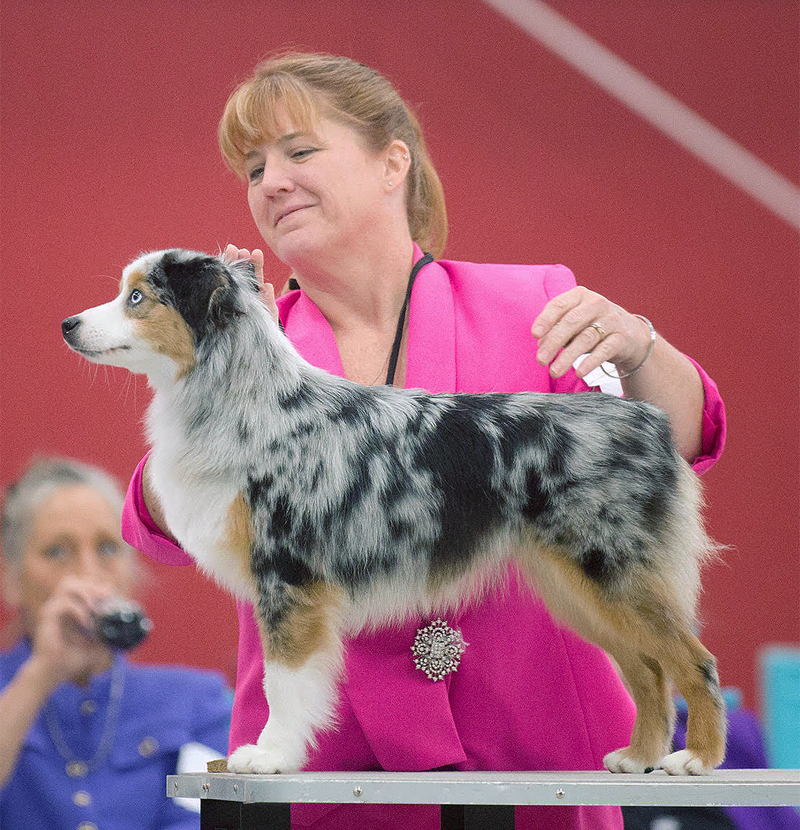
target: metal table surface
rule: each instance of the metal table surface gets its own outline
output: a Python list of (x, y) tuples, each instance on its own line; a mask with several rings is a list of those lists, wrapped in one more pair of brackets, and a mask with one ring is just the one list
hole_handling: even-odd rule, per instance
[(290, 803), (340, 803), (433, 804), (442, 805), (442, 828), (513, 828), (513, 807), (523, 805), (716, 806), (800, 806), (800, 770), (719, 770), (708, 776), (693, 777), (671, 776), (659, 771), (644, 775), (615, 775), (605, 772), (432, 772), (410, 773), (365, 772), (311, 773), (267, 776), (224, 773), (195, 773), (167, 776), (167, 795), (200, 798), (202, 827), (211, 830), (245, 830), (264, 827), (287, 828)]

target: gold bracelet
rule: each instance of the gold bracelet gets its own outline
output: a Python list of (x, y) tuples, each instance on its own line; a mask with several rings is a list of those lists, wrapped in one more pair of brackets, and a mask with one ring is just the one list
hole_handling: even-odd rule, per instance
[(656, 332), (653, 325), (649, 319), (639, 314), (633, 315), (642, 321), (648, 326), (650, 334), (650, 343), (646, 355), (639, 365), (630, 371), (624, 374), (618, 374), (614, 375), (608, 372), (601, 363), (600, 367), (607, 376), (616, 379), (621, 380), (629, 377), (642, 368), (649, 359), (653, 351), (656, 340)]

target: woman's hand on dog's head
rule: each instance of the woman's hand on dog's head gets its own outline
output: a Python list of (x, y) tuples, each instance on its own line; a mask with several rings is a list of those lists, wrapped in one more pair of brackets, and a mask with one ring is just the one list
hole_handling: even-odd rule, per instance
[(274, 286), (264, 278), (264, 255), (262, 249), (255, 249), (251, 252), (247, 249), (241, 249), (230, 243), (225, 249), (223, 257), (232, 262), (244, 259), (249, 260), (254, 267), (255, 276), (261, 287), (262, 298), (276, 323), (278, 322), (278, 309), (275, 300)]

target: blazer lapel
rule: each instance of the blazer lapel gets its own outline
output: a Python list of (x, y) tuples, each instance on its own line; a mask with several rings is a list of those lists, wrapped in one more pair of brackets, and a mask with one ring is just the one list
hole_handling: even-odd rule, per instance
[(327, 320), (315, 304), (303, 292), (297, 292), (279, 300), (280, 317), (284, 322), (286, 334), (301, 356), (311, 364), (334, 375), (343, 376), (344, 372), (333, 331)]
[[(423, 389), (432, 392), (451, 392), (456, 390), (456, 357), (455, 308), (452, 286), (447, 272), (435, 261), (419, 270), (412, 292), (409, 312), (406, 387)], [(422, 251), (415, 245), (415, 261), (422, 256)]]
[[(456, 369), (455, 310), (452, 287), (447, 271), (434, 261), (423, 267), (417, 275), (412, 292), (409, 311), (406, 387), (423, 389), (433, 392), (450, 392), (456, 389)], [(287, 335), (303, 358), (313, 365), (342, 377), (344, 372), (333, 331), (328, 322), (314, 303), (304, 293), (298, 292), (281, 299), (279, 305)], [(415, 262), (424, 254), (415, 244), (414, 253)]]

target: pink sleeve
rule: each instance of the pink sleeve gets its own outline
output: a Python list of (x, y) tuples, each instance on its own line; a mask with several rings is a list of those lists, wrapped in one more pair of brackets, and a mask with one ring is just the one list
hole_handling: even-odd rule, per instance
[(192, 564), (192, 558), (176, 544), (166, 537), (152, 520), (145, 504), (142, 492), (142, 482), (144, 467), (148, 456), (145, 456), (136, 468), (127, 491), (122, 517), (122, 536), (132, 547), (160, 563), (172, 565), (185, 565)]
[(707, 374), (698, 363), (691, 358), (688, 358), (696, 368), (703, 384), (705, 398), (702, 418), (701, 449), (700, 453), (691, 465), (697, 474), (703, 474), (716, 463), (723, 451), (726, 439), (726, 418), (724, 404), (716, 384)]

